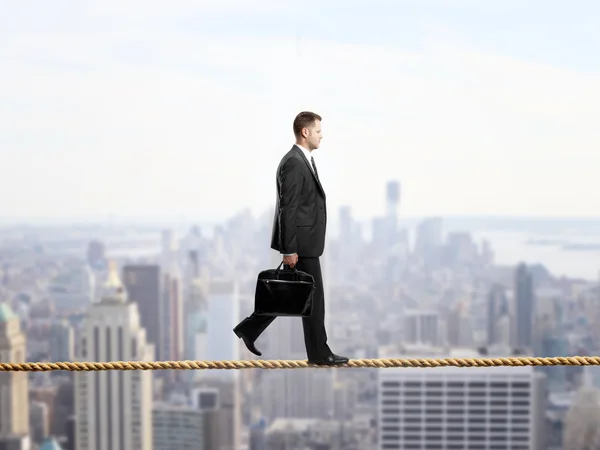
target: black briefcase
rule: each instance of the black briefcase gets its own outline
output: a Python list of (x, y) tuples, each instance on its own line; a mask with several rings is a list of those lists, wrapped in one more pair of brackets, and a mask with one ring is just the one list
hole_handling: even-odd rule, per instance
[(312, 311), (314, 289), (315, 289), (313, 276), (305, 272), (295, 269), (287, 268), (281, 269), (283, 261), (277, 269), (270, 269), (260, 272), (258, 276), (255, 294), (255, 313), (268, 316), (290, 316), (307, 317), (311, 315)]

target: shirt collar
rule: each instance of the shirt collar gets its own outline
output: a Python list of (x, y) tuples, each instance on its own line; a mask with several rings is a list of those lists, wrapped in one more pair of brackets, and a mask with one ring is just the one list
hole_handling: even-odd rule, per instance
[(310, 162), (312, 156), (310, 151), (303, 147), (298, 144), (294, 144), (300, 149), (301, 149), (308, 161), (309, 160)]

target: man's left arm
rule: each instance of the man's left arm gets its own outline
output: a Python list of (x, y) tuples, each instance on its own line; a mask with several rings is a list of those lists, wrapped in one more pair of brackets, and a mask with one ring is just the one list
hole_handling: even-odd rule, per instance
[(300, 194), (304, 180), (298, 161), (294, 158), (290, 158), (284, 164), (279, 175), (280, 192), (278, 218), (279, 226), (279, 244), (280, 252), (285, 255), (292, 255), (298, 252), (296, 232), (296, 220), (300, 199)]

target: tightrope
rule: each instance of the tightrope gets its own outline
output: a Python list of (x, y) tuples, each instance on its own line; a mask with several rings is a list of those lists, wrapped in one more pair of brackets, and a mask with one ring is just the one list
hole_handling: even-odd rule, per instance
[(312, 368), (428, 368), (451, 367), (491, 367), (510, 366), (514, 367), (533, 366), (583, 366), (600, 365), (600, 356), (572, 356), (570, 357), (516, 357), (494, 358), (454, 358), (432, 359), (386, 359), (382, 358), (374, 359), (354, 359), (343, 365), (335, 366), (323, 366), (310, 364), (305, 360), (234, 360), (212, 361), (134, 361), (88, 362), (84, 361), (72, 362), (39, 362), (17, 363), (0, 363), (0, 371), (7, 372), (83, 371), (166, 370), (229, 370), (252, 369), (289, 369)]

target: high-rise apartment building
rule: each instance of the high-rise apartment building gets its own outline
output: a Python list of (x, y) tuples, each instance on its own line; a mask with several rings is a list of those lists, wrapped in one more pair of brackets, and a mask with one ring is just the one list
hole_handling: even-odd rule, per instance
[[(76, 449), (81, 450), (152, 450), (152, 371), (98, 371), (96, 372), (76, 372), (75, 380)], [(146, 332), (141, 325), (137, 304), (128, 300), (126, 292), (118, 276), (115, 265), (111, 265), (100, 301), (90, 307), (82, 333), (78, 359), (82, 361), (154, 360), (154, 347), (147, 342)]]

